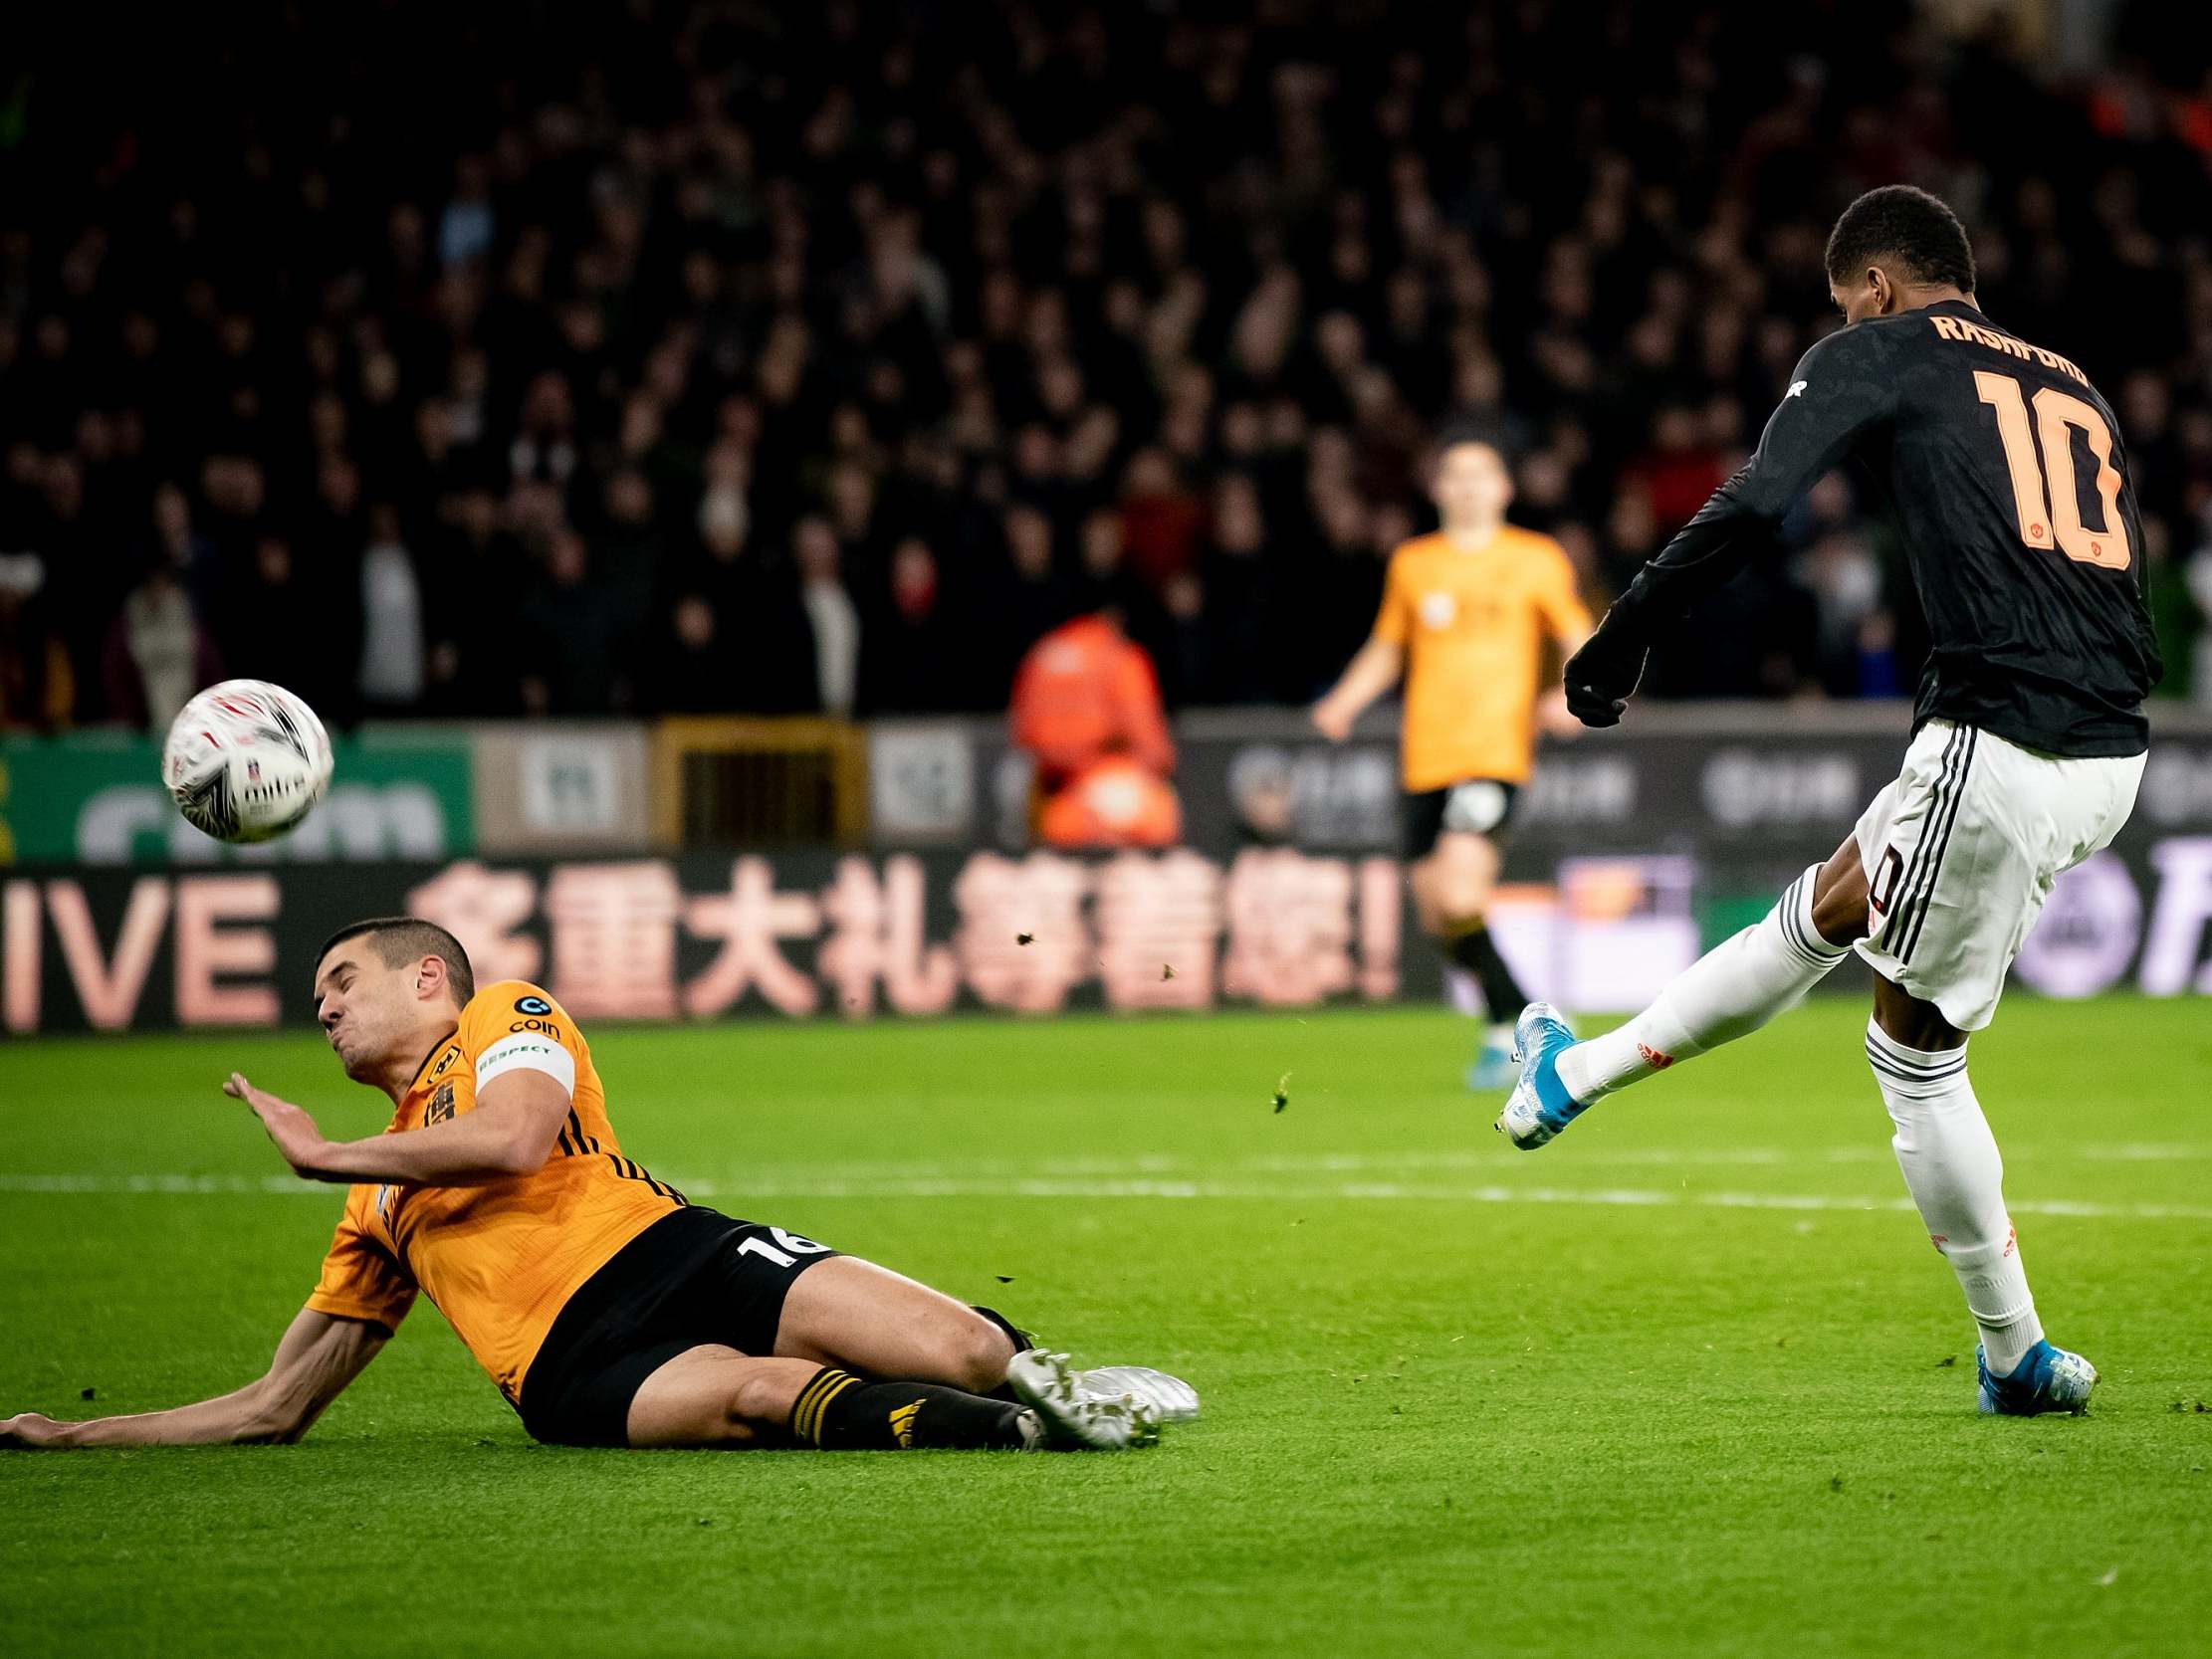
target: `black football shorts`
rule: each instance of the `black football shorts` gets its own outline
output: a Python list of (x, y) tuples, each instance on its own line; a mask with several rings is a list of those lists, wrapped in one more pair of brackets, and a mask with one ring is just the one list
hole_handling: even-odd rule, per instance
[(793, 1281), (809, 1267), (839, 1253), (774, 1226), (744, 1222), (694, 1204), (665, 1216), (629, 1242), (574, 1293), (559, 1312), (526, 1374), (518, 1410), (529, 1433), (543, 1443), (584, 1446), (626, 1446), (628, 1408), (645, 1379), (675, 1355), (702, 1345), (722, 1345), (753, 1355), (773, 1355), (784, 1300)]
[(1478, 833), (1501, 845), (1506, 837), (1519, 795), (1519, 785), (1497, 779), (1471, 778), (1430, 791), (1408, 792), (1402, 797), (1403, 855), (1409, 864), (1429, 857), (1444, 831)]

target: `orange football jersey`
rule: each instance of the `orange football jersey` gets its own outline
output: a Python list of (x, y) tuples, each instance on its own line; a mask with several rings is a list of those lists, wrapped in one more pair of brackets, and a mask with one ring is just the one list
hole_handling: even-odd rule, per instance
[(1420, 793), (1477, 777), (1522, 783), (1531, 772), (1538, 678), (1547, 639), (1572, 650), (1591, 631), (1592, 621), (1578, 594), (1575, 573), (1566, 552), (1552, 538), (1506, 524), (1478, 551), (1459, 550), (1440, 531), (1407, 541), (1392, 554), (1374, 637), (1402, 647), (1406, 655), (1402, 764), (1405, 789)]
[(686, 1202), (681, 1195), (623, 1155), (608, 1121), (601, 1082), (573, 1021), (542, 988), (510, 979), (481, 988), (463, 1010), (457, 1031), (428, 1056), (385, 1133), (420, 1129), (475, 1109), (478, 1088), (517, 1066), (543, 1070), (571, 1081), (572, 1103), (551, 1157), (535, 1172), (469, 1187), (363, 1182), (352, 1187), (309, 1309), (397, 1327), (420, 1290), (428, 1295), (511, 1403), (519, 1400), (524, 1378), (553, 1322), (570, 1296), (633, 1237)]

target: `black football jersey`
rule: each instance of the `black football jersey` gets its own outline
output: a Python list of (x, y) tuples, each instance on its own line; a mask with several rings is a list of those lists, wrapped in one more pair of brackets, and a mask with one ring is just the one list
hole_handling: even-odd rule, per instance
[(2027, 747), (2072, 757), (2143, 753), (2148, 733), (2140, 704), (2161, 671), (2145, 601), (2142, 525), (2112, 410), (2074, 362), (2003, 331), (1961, 300), (1845, 326), (1805, 353), (1752, 458), (1637, 576), (1604, 629), (1648, 640), (1767, 546), (1783, 514), (1825, 473), (1850, 460), (1888, 498), (1927, 623), (1932, 646), (1916, 702), (1915, 726), (1937, 717), (1983, 728)]

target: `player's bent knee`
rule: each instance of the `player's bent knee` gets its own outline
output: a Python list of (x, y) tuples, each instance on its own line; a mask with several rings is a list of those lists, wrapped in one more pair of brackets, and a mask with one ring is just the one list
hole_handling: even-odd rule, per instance
[(1454, 938), (1487, 926), (1488, 893), (1482, 889), (1454, 896), (1453, 902), (1442, 912), (1438, 932), (1445, 938)]
[(1484, 926), (1492, 889), (1489, 882), (1463, 877), (1439, 877), (1428, 884), (1427, 894), (1417, 894), (1417, 914), (1426, 931), (1438, 937), (1449, 939)]
[(1901, 986), (1878, 973), (1875, 979), (1875, 1016), (1880, 1027), (1895, 1042), (1916, 1050), (1939, 1052), (1959, 1048), (1967, 1042), (1967, 1034), (1951, 1024), (1936, 1004), (1914, 997)]
[(1494, 879), (1488, 870), (1481, 868), (1453, 868), (1441, 873), (1433, 888), (1433, 905), (1440, 924), (1439, 931), (1448, 936), (1483, 926), (1494, 889)]
[(971, 1393), (989, 1393), (1003, 1384), (1014, 1348), (1004, 1332), (978, 1314), (963, 1319), (941, 1341), (942, 1380)]

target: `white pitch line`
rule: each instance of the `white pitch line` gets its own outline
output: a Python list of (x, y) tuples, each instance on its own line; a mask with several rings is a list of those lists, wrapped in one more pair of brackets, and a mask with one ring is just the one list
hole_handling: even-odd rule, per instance
[(112, 1196), (145, 1195), (312, 1195), (336, 1191), (336, 1187), (276, 1175), (257, 1176), (157, 1174), (112, 1175), (68, 1173), (0, 1175), (0, 1191), (29, 1194), (75, 1194)]
[[(1111, 1198), (1211, 1199), (1280, 1202), (1328, 1200), (1550, 1204), (1609, 1207), (1693, 1207), (1840, 1212), (1912, 1211), (1912, 1200), (1903, 1194), (1885, 1197), (1625, 1188), (1583, 1188), (1363, 1181), (1295, 1184), (1142, 1178), (1111, 1180), (1034, 1177), (1005, 1180), (920, 1179), (901, 1181), (801, 1181), (784, 1184), (676, 1181), (687, 1194), (703, 1197), (801, 1199), (930, 1197), (1106, 1199)], [(2212, 1221), (2212, 1206), (2141, 1203), (2117, 1204), (2073, 1200), (2024, 1200), (2008, 1205), (2013, 1213), (2102, 1219), (2172, 1219)]]
[[(1379, 1152), (1264, 1155), (1219, 1159), (1158, 1154), (1112, 1157), (1049, 1157), (1038, 1159), (863, 1160), (825, 1164), (763, 1164), (752, 1170), (747, 1184), (722, 1190), (799, 1194), (835, 1188), (840, 1194), (929, 1195), (913, 1190), (912, 1182), (990, 1183), (988, 1196), (1010, 1182), (1157, 1179), (1185, 1185), (1222, 1176), (1323, 1176), (1410, 1172), (1440, 1172), (1495, 1167), (1499, 1156), (1495, 1146)], [(1806, 1148), (1751, 1145), (1711, 1147), (1576, 1147), (1576, 1167), (1771, 1167), (1869, 1164), (1890, 1167), (1892, 1155), (1885, 1142)], [(314, 1192), (317, 1188), (281, 1175), (84, 1174), (0, 1175), (0, 1192), (49, 1192), (218, 1194)], [(2066, 1154), (2114, 1161), (2155, 1161), (2212, 1156), (2212, 1147), (2168, 1144), (2122, 1144), (2103, 1147), (2069, 1147)], [(2025, 1162), (2037, 1148), (2013, 1147), (2013, 1155)]]
[[(1910, 1212), (1909, 1197), (1677, 1190), (1612, 1187), (1586, 1188), (1368, 1181), (1285, 1183), (1145, 1177), (1051, 1177), (764, 1178), (745, 1182), (678, 1177), (673, 1182), (693, 1198), (742, 1201), (964, 1198), (1237, 1200), (1283, 1203), (1340, 1200), (1653, 1208), (1707, 1208), (1818, 1212)], [(277, 1176), (54, 1174), (0, 1176), (0, 1192), (95, 1195), (335, 1196), (332, 1187)], [(2015, 1214), (2094, 1219), (2212, 1221), (2212, 1206), (2027, 1199), (2009, 1205)]]

